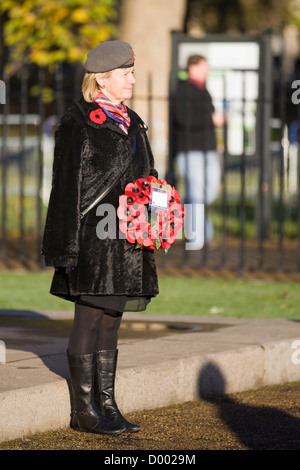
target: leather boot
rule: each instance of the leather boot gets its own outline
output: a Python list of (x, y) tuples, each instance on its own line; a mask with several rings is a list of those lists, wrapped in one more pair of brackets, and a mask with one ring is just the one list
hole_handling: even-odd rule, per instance
[(102, 434), (118, 435), (125, 430), (125, 426), (114, 423), (95, 410), (93, 406), (93, 386), (94, 380), (95, 358), (95, 354), (77, 355), (71, 355), (67, 353), (69, 367), (70, 381), (73, 401), (72, 428), (76, 430), (81, 431)]
[(117, 362), (118, 350), (103, 350), (96, 352), (96, 372), (95, 397), (94, 397), (96, 406), (97, 406), (102, 414), (119, 426), (124, 426), (126, 431), (131, 432), (135, 432), (140, 431), (141, 427), (139, 425), (131, 423), (123, 417), (115, 401), (115, 378)]

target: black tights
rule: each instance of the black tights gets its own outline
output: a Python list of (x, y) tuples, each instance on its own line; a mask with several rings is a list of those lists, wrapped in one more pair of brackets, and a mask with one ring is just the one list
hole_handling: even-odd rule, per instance
[(117, 348), (118, 337), (118, 333), (123, 313), (107, 311), (89, 306), (80, 304), (76, 302), (75, 305), (75, 312), (73, 326), (69, 338), (68, 353), (71, 355), (79, 355), (90, 354), (102, 350), (112, 350)]

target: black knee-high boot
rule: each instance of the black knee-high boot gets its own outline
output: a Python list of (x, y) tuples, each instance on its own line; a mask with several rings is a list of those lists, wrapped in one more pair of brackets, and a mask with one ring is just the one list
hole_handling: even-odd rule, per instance
[(135, 432), (140, 431), (141, 427), (139, 425), (131, 423), (123, 417), (115, 401), (115, 378), (117, 362), (118, 350), (104, 350), (96, 352), (96, 367), (95, 401), (96, 406), (97, 406), (102, 414), (119, 426), (123, 425), (128, 432)]
[(67, 353), (68, 362), (69, 366), (70, 380), (73, 402), (72, 426), (75, 430), (101, 434), (117, 435), (125, 430), (125, 426), (113, 422), (95, 410), (93, 406), (94, 373), (95, 365), (95, 354), (75, 355), (71, 355)]

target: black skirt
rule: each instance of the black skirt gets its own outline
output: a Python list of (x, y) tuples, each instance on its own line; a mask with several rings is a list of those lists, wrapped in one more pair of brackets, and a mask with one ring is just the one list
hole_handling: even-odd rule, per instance
[(151, 298), (145, 297), (132, 297), (124, 295), (112, 295), (108, 296), (104, 295), (82, 295), (77, 298), (77, 302), (82, 304), (112, 312), (120, 312), (118, 313), (129, 311), (134, 312), (141, 311), (145, 310), (148, 304), (151, 300)]

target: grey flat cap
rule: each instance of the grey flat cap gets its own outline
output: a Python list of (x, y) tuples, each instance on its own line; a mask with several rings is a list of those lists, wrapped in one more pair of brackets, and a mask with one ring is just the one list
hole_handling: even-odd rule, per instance
[(127, 43), (119, 40), (114, 40), (110, 41), (107, 41), (100, 44), (89, 52), (87, 58), (85, 65), (86, 72), (100, 73), (105, 72), (119, 68), (123, 68), (132, 67), (134, 64), (134, 53), (131, 46)]

